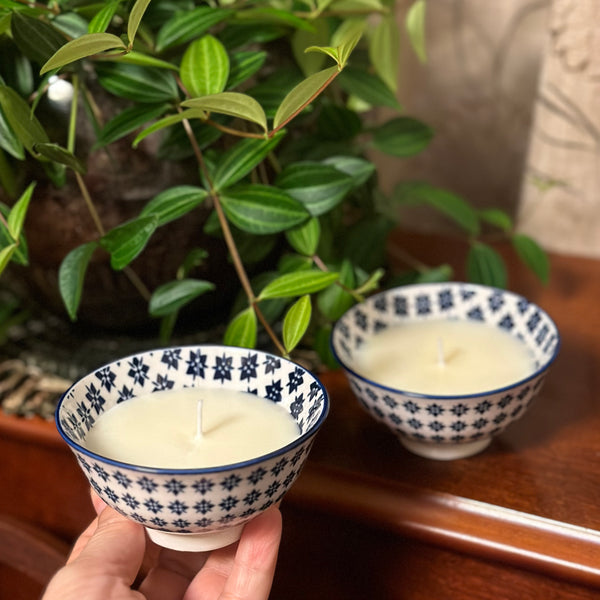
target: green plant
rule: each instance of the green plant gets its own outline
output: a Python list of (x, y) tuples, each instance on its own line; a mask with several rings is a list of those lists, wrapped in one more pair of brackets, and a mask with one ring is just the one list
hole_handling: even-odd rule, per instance
[[(477, 211), (456, 195), (421, 182), (405, 182), (387, 199), (378, 192), (375, 165), (367, 158), (370, 148), (404, 159), (425, 149), (434, 134), (427, 125), (403, 114), (395, 96), (399, 35), (408, 35), (417, 56), (425, 58), (424, 31), (425, 0), (416, 0), (409, 10), (404, 31), (397, 29), (392, 0), (268, 0), (261, 2), (166, 0), (100, 3), (76, 0), (31, 3), (19, 0), (0, 0), (0, 29), (3, 58), (0, 73), (0, 183), (9, 199), (0, 210), (0, 270), (11, 261), (27, 264), (27, 244), (22, 230), (27, 210), (35, 210), (35, 183), (29, 179), (23, 194), (19, 168), (33, 160), (57, 187), (73, 176), (98, 229), (96, 238), (71, 250), (62, 263), (58, 277), (67, 314), (76, 319), (88, 263), (95, 252), (109, 252), (113, 269), (126, 271), (158, 229), (203, 207), (210, 210), (203, 232), (224, 239), (242, 289), (223, 338), (226, 344), (254, 347), (259, 329), (266, 332), (277, 351), (287, 356), (310, 330), (312, 343), (326, 356), (329, 323), (380, 285), (385, 272), (385, 237), (394, 225), (389, 209), (390, 202), (418, 202), (439, 209), (464, 230), (471, 244), (468, 268), (472, 280), (504, 286), (504, 266), (498, 254), (480, 238), (483, 225), (490, 224), (506, 234), (527, 262), (542, 278), (548, 277), (545, 255), (533, 240), (513, 234), (509, 216), (500, 210)], [(129, 138), (134, 149), (150, 136), (159, 136), (158, 153), (162, 160), (195, 160), (197, 184), (169, 187), (152, 197), (138, 216), (105, 232), (86, 182), (86, 158), (77, 151), (77, 129), (82, 112), (91, 120), (96, 136), (95, 148), (110, 153), (112, 145)], [(182, 308), (215, 287), (214, 283), (189, 276), (192, 265), (210, 259), (202, 249), (190, 247), (190, 254), (170, 281), (150, 290), (131, 273), (153, 316), (162, 319), (162, 336), (168, 337)], [(65, 143), (58, 143), (35, 113), (40, 102), (57, 81), (68, 81), (73, 88)], [(115, 116), (103, 124), (94, 95), (97, 85), (124, 104)], [(412, 276), (421, 280), (452, 277), (448, 268), (423, 268)], [(376, 122), (373, 109), (382, 105), (398, 113), (384, 124)], [(276, 257), (251, 276), (247, 267), (268, 257)]]

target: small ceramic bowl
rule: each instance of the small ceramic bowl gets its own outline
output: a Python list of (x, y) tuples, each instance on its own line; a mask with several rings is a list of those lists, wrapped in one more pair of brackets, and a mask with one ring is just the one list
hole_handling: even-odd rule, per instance
[[(416, 454), (433, 459), (448, 460), (466, 457), (484, 450), (495, 436), (524, 414), (530, 403), (540, 390), (546, 375), (559, 350), (560, 340), (557, 327), (547, 313), (523, 297), (508, 291), (480, 285), (453, 282), (409, 285), (379, 293), (348, 310), (334, 326), (331, 341), (333, 352), (344, 370), (353, 392), (366, 410), (396, 434), (407, 449)], [(361, 348), (369, 338), (384, 329), (405, 323), (434, 319), (473, 320), (504, 331), (524, 342), (532, 355), (534, 364), (529, 375), (499, 389), (490, 389), (480, 393), (453, 395), (422, 394), (389, 387), (362, 375), (357, 359)]]
[[(60, 399), (55, 414), (58, 431), (74, 453), (91, 486), (105, 502), (127, 517), (144, 525), (151, 539), (160, 545), (180, 550), (201, 551), (225, 546), (237, 540), (245, 523), (280, 500), (297, 477), (306, 459), (317, 432), (327, 416), (329, 405), (327, 393), (317, 378), (298, 364), (265, 352), (225, 346), (184, 346), (149, 351), (123, 358), (101, 367), (75, 383)], [(223, 388), (253, 393), (277, 403), (289, 413), (300, 427), (298, 437), (286, 445), (268, 454), (239, 463), (207, 468), (179, 469), (152, 468), (119, 462), (94, 453), (86, 448), (86, 438), (100, 416), (118, 403), (150, 392), (194, 386), (202, 389)]]

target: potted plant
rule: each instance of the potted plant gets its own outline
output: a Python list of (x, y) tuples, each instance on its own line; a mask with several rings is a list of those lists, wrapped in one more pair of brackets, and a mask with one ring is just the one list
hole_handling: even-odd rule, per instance
[[(208, 3), (189, 0), (121, 2), (59, 1), (33, 3), (11, 0), (0, 2), (1, 67), (0, 86), (0, 267), (34, 264), (31, 249), (48, 229), (58, 228), (63, 238), (80, 228), (83, 236), (61, 250), (53, 279), (71, 320), (81, 315), (82, 299), (101, 293), (102, 277), (89, 286), (95, 261), (106, 261), (114, 273), (124, 275), (153, 318), (160, 320), (163, 339), (168, 337), (185, 307), (205, 296), (216, 299), (209, 311), (226, 305), (223, 333), (226, 344), (252, 347), (263, 343), (288, 356), (303, 338), (327, 361), (330, 325), (350, 306), (385, 282), (385, 238), (394, 225), (393, 206), (399, 202), (424, 203), (446, 214), (465, 234), (470, 246), (467, 268), (471, 280), (500, 285), (507, 283), (503, 260), (480, 235), (491, 226), (513, 241), (516, 250), (543, 279), (548, 276), (545, 255), (532, 239), (513, 233), (511, 219), (500, 209), (476, 210), (457, 195), (422, 182), (405, 182), (387, 199), (377, 189), (377, 173), (369, 151), (386, 152), (401, 159), (424, 150), (434, 134), (427, 125), (403, 113), (396, 97), (398, 36), (407, 34), (417, 55), (424, 58), (425, 0), (415, 0), (406, 15), (405, 28), (398, 28), (394, 2), (387, 0), (328, 0), (240, 2), (229, 0)], [(153, 184), (129, 213), (115, 217), (107, 205), (136, 186), (126, 179), (135, 162)], [(64, 188), (79, 207), (61, 227), (49, 222), (49, 211), (39, 197)], [(414, 280), (452, 277), (448, 266), (419, 268), (409, 275)], [(177, 224), (185, 230), (169, 229), (166, 245), (149, 250), (158, 235)], [(380, 123), (378, 106), (397, 111), (390, 119)], [(150, 273), (140, 274), (139, 264), (150, 251)], [(154, 272), (172, 256), (176, 259), (157, 279)], [(45, 259), (57, 245), (53, 242), (39, 251)], [(103, 175), (103, 165), (117, 173), (115, 180)], [(63, 108), (60, 118), (48, 109)]]

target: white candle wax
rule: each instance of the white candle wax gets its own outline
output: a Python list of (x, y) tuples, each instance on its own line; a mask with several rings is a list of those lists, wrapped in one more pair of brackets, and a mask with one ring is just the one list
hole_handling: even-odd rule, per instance
[[(138, 397), (116, 405), (100, 417), (86, 437), (85, 445), (89, 450), (112, 459), (142, 466), (161, 468), (200, 468), (224, 465), (248, 460), (275, 450), (289, 443), (299, 436), (299, 426), (285, 409), (269, 400), (247, 393), (224, 389), (189, 388), (175, 391), (161, 391)], [(198, 398), (202, 398), (202, 434), (197, 436)]]
[(410, 392), (435, 395), (454, 395), (471, 394), (489, 391), (509, 385), (530, 375), (534, 370), (534, 360), (524, 343), (502, 330), (476, 321), (446, 320), (417, 321), (389, 328), (369, 338), (356, 355), (356, 371), (363, 376), (380, 384)]

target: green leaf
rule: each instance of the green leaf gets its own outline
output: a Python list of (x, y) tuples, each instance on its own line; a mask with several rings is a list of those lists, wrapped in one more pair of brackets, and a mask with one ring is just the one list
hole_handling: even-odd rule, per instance
[(82, 161), (71, 152), (54, 143), (36, 143), (33, 147), (34, 152), (47, 159), (66, 166), (81, 174), (85, 174), (86, 168)]
[[(131, 144), (135, 149), (143, 139), (152, 134), (181, 122), (185, 119), (192, 119), (199, 118), (205, 120), (207, 115), (204, 112), (193, 109), (189, 109), (173, 115), (167, 116), (157, 121), (139, 133)], [(167, 155), (169, 159), (171, 157)]]
[(170, 70), (177, 72), (179, 71), (179, 67), (171, 63), (143, 53), (131, 50), (125, 54), (116, 55), (111, 57), (111, 60), (118, 63), (124, 63), (147, 67), (153, 67)]
[(65, 44), (54, 53), (43, 66), (40, 71), (41, 74), (54, 70), (81, 59), (98, 54), (104, 51), (118, 49), (126, 50), (126, 46), (119, 37), (108, 33), (91, 33), (70, 41)]
[(524, 234), (514, 234), (511, 239), (512, 244), (521, 260), (529, 267), (544, 284), (548, 284), (550, 276), (550, 265), (548, 257), (546, 253), (538, 244), (534, 239)]
[(399, 41), (399, 32), (393, 13), (382, 17), (381, 21), (374, 29), (370, 38), (369, 51), (371, 63), (374, 67), (377, 74), (393, 92), (397, 92), (397, 82), (399, 67), (400, 46)]
[[(188, 138), (184, 127), (170, 127), (160, 139), (160, 143), (156, 154), (159, 159), (165, 159), (171, 161), (180, 161), (194, 156), (194, 150)], [(205, 123), (207, 117), (204, 113), (203, 117), (198, 116), (194, 117), (185, 117), (190, 119), (189, 123), (199, 149), (203, 150), (214, 144), (222, 135), (221, 131), (214, 127)], [(214, 121), (220, 120), (215, 117)]]
[(16, 244), (12, 244), (5, 247), (0, 250), (0, 274), (5, 270), (17, 248)]
[(250, 121), (260, 125), (266, 134), (268, 129), (266, 116), (262, 107), (255, 99), (245, 94), (234, 92), (223, 92), (184, 101), (181, 106), (229, 115)]
[(247, 90), (247, 93), (256, 99), (261, 105), (269, 118), (273, 118), (281, 103), (285, 97), (301, 79), (300, 74), (294, 69), (286, 69), (282, 70), (278, 70), (255, 86)]
[[(28, 265), (28, 249), (26, 240), (23, 232), (19, 235), (18, 241), (12, 236), (4, 223), (0, 220), (0, 248), (15, 245), (14, 251), (11, 251), (11, 260), (16, 263), (24, 266)], [(7, 222), (11, 209), (7, 205), (0, 203), (0, 211)]]
[(386, 242), (390, 232), (394, 226), (394, 222), (380, 214), (376, 213), (365, 217), (340, 233), (341, 240), (335, 240), (339, 246), (338, 254), (352, 261), (355, 266), (359, 266), (367, 271), (371, 271), (386, 262)]
[(323, 54), (331, 57), (339, 66), (340, 62), (339, 53), (337, 48), (329, 46), (310, 46), (305, 49), (305, 53), (314, 53)]
[(74, 12), (64, 12), (57, 15), (52, 19), (52, 25), (67, 37), (67, 39), (74, 39), (87, 34), (89, 22), (80, 15)]
[(255, 23), (236, 23), (232, 20), (223, 30), (219, 32), (219, 38), (229, 50), (245, 47), (250, 47), (258, 45), (263, 45), (288, 35), (287, 31), (283, 26), (275, 24)]
[(130, 46), (132, 46), (143, 16), (151, 0), (136, 0), (130, 12), (127, 28), (127, 34)]
[(208, 197), (208, 192), (202, 188), (194, 186), (184, 185), (173, 187), (163, 191), (151, 199), (145, 206), (140, 213), (139, 217), (153, 216), (157, 217), (158, 221), (157, 226), (162, 226), (183, 216), (201, 204)]
[(124, 268), (141, 253), (158, 225), (158, 216), (154, 215), (141, 217), (118, 226), (107, 233), (100, 239), (100, 244), (111, 254), (111, 267), (117, 271)]
[(313, 74), (293, 88), (285, 97), (276, 112), (273, 125), (274, 130), (285, 124), (298, 112), (307, 104), (311, 102), (322, 90), (331, 79), (339, 72), (337, 66)]
[(381, 268), (374, 270), (368, 277), (355, 291), (358, 294), (369, 294), (378, 289), (380, 280), (382, 279), (386, 272)]
[(221, 93), (225, 88), (229, 74), (229, 57), (224, 47), (219, 40), (211, 35), (206, 35), (188, 45), (181, 62), (180, 75), (182, 82), (190, 95), (199, 97)]
[(279, 187), (285, 190), (293, 197), (302, 202), (312, 216), (318, 216), (330, 210), (341, 202), (353, 186), (352, 177), (330, 166), (319, 163), (307, 162), (291, 164), (278, 176), (275, 183)]
[(422, 204), (428, 204), (449, 217), (471, 235), (478, 235), (480, 228), (477, 213), (465, 200), (444, 189), (438, 188), (424, 182), (406, 182), (398, 185), (394, 191), (393, 199), (400, 202)]
[(288, 310), (284, 318), (282, 332), (283, 341), (285, 349), (288, 354), (297, 346), (306, 332), (310, 323), (312, 309), (309, 295), (303, 295)]
[(340, 106), (336, 104), (327, 103), (320, 109), (318, 120), (318, 128), (319, 136), (325, 140), (332, 140), (338, 142), (355, 138), (362, 130), (362, 121), (358, 114), (354, 111), (344, 106)]
[(225, 153), (218, 162), (218, 165), (213, 177), (213, 187), (217, 192), (236, 183), (244, 177), (264, 159), (279, 143), (284, 133), (280, 133), (267, 140), (253, 139), (248, 138), (240, 141)]
[(112, 143), (120, 139), (133, 132), (148, 122), (152, 121), (161, 115), (168, 109), (169, 105), (163, 103), (155, 105), (137, 105), (126, 108), (107, 123), (99, 133), (93, 149), (97, 149)]
[(312, 217), (302, 224), (286, 231), (285, 235), (291, 246), (299, 253), (309, 257), (315, 255), (319, 242), (321, 229), (319, 219)]
[(339, 67), (344, 68), (345, 67), (351, 54), (362, 37), (364, 29), (364, 25), (361, 21), (357, 21), (358, 26), (347, 30), (342, 36), (338, 43)]
[(277, 233), (299, 224), (310, 216), (302, 204), (283, 191), (272, 186), (254, 184), (227, 189), (221, 196), (221, 202), (228, 219), (237, 227), (243, 231), (257, 235)]
[(25, 157), (25, 152), (23, 144), (19, 140), (10, 126), (2, 109), (0, 103), (0, 147), (15, 158), (22, 161)]
[[(339, 319), (355, 302), (353, 296), (340, 285), (333, 285), (319, 293), (317, 300), (317, 304), (320, 310), (327, 319), (333, 322)], [(355, 285), (355, 280), (354, 271), (352, 265), (349, 260), (344, 260), (339, 271), (340, 276), (339, 282), (349, 289), (353, 289)]]
[(295, 254), (283, 254), (277, 263), (277, 269), (280, 274), (311, 269), (313, 265), (313, 261), (312, 258)]
[(88, 33), (104, 33), (112, 21), (121, 0), (113, 0), (106, 3), (96, 14), (91, 20), (88, 26)]
[(228, 80), (226, 85), (226, 89), (232, 89), (249, 79), (253, 75), (258, 72), (265, 62), (268, 54), (264, 51), (242, 51), (230, 55), (230, 67)]
[(347, 66), (339, 76), (337, 81), (342, 88), (348, 93), (354, 95), (370, 105), (375, 106), (383, 106), (398, 110), (402, 108), (394, 93), (379, 76), (355, 67)]
[(384, 6), (381, 0), (334, 0), (333, 4), (330, 9), (342, 12), (363, 12), (367, 11), (372, 12), (384, 10)]
[(76, 320), (77, 313), (81, 299), (85, 275), (91, 258), (94, 251), (99, 245), (94, 241), (80, 246), (69, 252), (60, 265), (58, 277), (59, 290), (68, 314), (72, 321)]
[(408, 38), (413, 49), (422, 63), (426, 62), (425, 29), (425, 24), (426, 4), (425, 0), (416, 0), (409, 9), (406, 16), (405, 25), (408, 34)]
[(318, 19), (313, 21), (314, 31), (299, 29), (293, 33), (290, 40), (294, 57), (303, 72), (304, 76), (309, 76), (323, 68), (324, 59), (324, 55), (316, 53), (306, 53), (305, 49), (312, 46), (323, 46), (327, 44), (329, 40), (329, 25), (325, 19)]
[(317, 353), (322, 364), (333, 370), (335, 369), (339, 369), (340, 365), (333, 354), (330, 343), (332, 332), (332, 324), (327, 324), (318, 328), (317, 328), (313, 345), (314, 349)]
[(338, 280), (339, 274), (334, 272), (326, 272), (313, 270), (288, 273), (280, 276), (265, 286), (260, 293), (259, 297), (260, 301), (269, 298), (284, 298), (304, 295), (318, 292)]
[(19, 140), (31, 154), (35, 154), (33, 147), (37, 143), (48, 143), (49, 139), (43, 127), (36, 117), (32, 113), (26, 101), (22, 98), (13, 90), (6, 86), (0, 85), (0, 104), (11, 128)]
[(419, 274), (414, 282), (417, 283), (445, 282), (451, 280), (453, 274), (453, 270), (451, 266), (447, 264), (443, 264), (436, 267), (429, 268)]
[(182, 277), (187, 277), (191, 270), (204, 264), (209, 255), (209, 254), (204, 248), (192, 248), (187, 254), (178, 270), (177, 275)]
[(374, 164), (370, 161), (360, 158), (349, 156), (331, 156), (321, 162), (326, 165), (332, 166), (338, 170), (352, 177), (354, 188), (358, 187), (366, 182), (376, 169)]
[(229, 323), (224, 336), (224, 344), (231, 346), (235, 346), (253, 349), (256, 345), (257, 333), (257, 324), (255, 311), (250, 307), (241, 312)]
[(373, 130), (373, 146), (382, 152), (397, 157), (408, 157), (419, 153), (427, 147), (433, 136), (433, 131), (426, 125), (420, 121), (409, 117), (398, 117), (387, 122), (379, 126)]
[(163, 317), (175, 313), (201, 295), (215, 289), (214, 284), (208, 281), (193, 279), (183, 279), (181, 280), (171, 281), (156, 288), (151, 297), (148, 308), (150, 316), (157, 317)]
[(166, 102), (173, 102), (178, 100), (178, 90), (174, 74), (168, 70), (118, 62), (119, 63), (102, 63), (96, 65), (96, 71), (100, 84), (112, 94), (140, 103), (155, 104)]
[(21, 52), (30, 59), (40, 65), (44, 64), (65, 42), (65, 38), (56, 28), (44, 21), (30, 16), (18, 11), (13, 11), (11, 17), (11, 32), (16, 44)]
[(199, 37), (206, 32), (212, 27), (225, 19), (232, 14), (232, 10), (217, 8), (210, 6), (201, 6), (191, 10), (186, 9), (178, 12), (163, 25), (159, 31), (156, 40), (156, 51), (160, 53), (169, 48), (182, 44)]
[(312, 25), (303, 18), (296, 15), (289, 11), (275, 8), (268, 7), (264, 8), (260, 7), (246, 10), (238, 12), (236, 16), (240, 22), (257, 22), (264, 26), (272, 23), (285, 25), (300, 29), (304, 29), (312, 31)]
[[(37, 92), (32, 105), (35, 105), (37, 99), (43, 95), (43, 90), (47, 83), (46, 81), (40, 81), (37, 90), (35, 86), (38, 82), (34, 75), (34, 67), (36, 72), (39, 67), (33, 65), (31, 60), (15, 46), (13, 47), (4, 44), (2, 59), (3, 69), (5, 77), (9, 77), (10, 72), (10, 87), (23, 97), (27, 98), (35, 92)], [(0, 75), (0, 84), (4, 84), (5, 82)]]
[(486, 244), (479, 242), (474, 242), (471, 246), (468, 254), (466, 267), (468, 279), (473, 282), (500, 288), (505, 288), (507, 283), (507, 275), (505, 266), (502, 257), (492, 248)]
[(480, 220), (496, 227), (506, 232), (512, 231), (513, 225), (512, 219), (503, 209), (492, 208), (488, 209), (479, 210), (477, 214)]
[(12, 208), (7, 220), (8, 230), (12, 239), (16, 242), (21, 235), (26, 214), (35, 186), (35, 182), (34, 182), (29, 184), (29, 185)]

